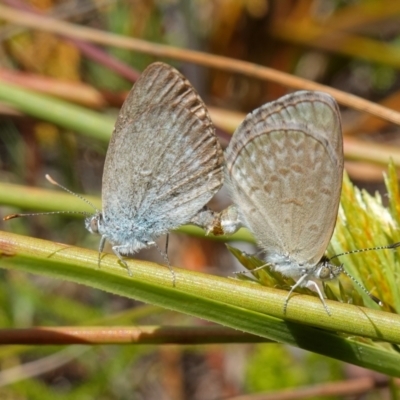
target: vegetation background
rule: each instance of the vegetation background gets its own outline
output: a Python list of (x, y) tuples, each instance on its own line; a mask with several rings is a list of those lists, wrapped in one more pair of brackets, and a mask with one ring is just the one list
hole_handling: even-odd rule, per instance
[[(151, 62), (161, 60), (174, 65), (190, 80), (210, 108), (223, 147), (229, 140), (229, 135), (247, 112), (288, 92), (289, 85), (170, 58), (111, 46), (107, 47), (27, 26), (5, 18), (5, 8), (0, 10), (0, 217), (22, 209), (31, 211), (66, 210), (74, 200), (61, 200), (43, 177), (47, 173), (74, 192), (100, 196), (102, 168), (113, 121), (127, 93), (140, 72)], [(322, 0), (244, 0), (240, 1), (164, 0), (90, 0), (3, 0), (1, 4), (16, 11), (47, 15), (57, 21), (63, 20), (82, 26), (157, 43), (248, 61), (333, 87), (400, 111), (400, 4), (387, 0), (350, 1)], [(0, 347), (0, 398), (9, 399), (142, 399), (216, 399), (229, 398), (252, 399), (251, 394), (268, 391), (275, 393), (290, 388), (286, 398), (308, 398), (299, 388), (316, 389), (327, 398), (329, 382), (337, 382), (336, 389), (351, 379), (367, 399), (382, 398), (383, 394), (396, 396), (396, 383), (379, 374), (296, 348), (274, 344), (232, 344), (199, 346), (184, 345), (12, 346)], [(207, 327), (208, 323), (196, 318), (77, 284), (9, 269), (0, 269), (0, 328), (42, 326), (73, 326), (166, 325)], [(383, 175), (391, 156), (394, 168), (400, 165), (399, 126), (343, 106), (346, 168), (352, 181), (371, 192), (380, 190), (386, 203)], [(169, 253), (172, 264), (196, 271), (226, 276), (240, 266), (222, 242), (176, 233), (171, 236)], [(89, 234), (84, 228), (82, 219), (64, 215), (55, 215), (0, 222), (1, 230), (97, 250), (99, 238)], [(223, 190), (213, 201), (212, 208), (221, 209), (229, 204), (228, 194)], [(140, 252), (138, 258), (162, 262), (156, 250)], [(75, 120), (74, 104), (87, 109), (85, 120)], [(52, 96), (54, 108), (42, 107), (40, 94)], [(234, 245), (250, 252), (255, 248), (248, 242)], [(25, 185), (27, 192), (21, 192), (9, 184)], [(68, 101), (70, 106), (59, 108), (59, 99)], [(33, 187), (47, 188), (49, 193), (35, 192)], [(19, 104), (17, 98), (21, 89), (26, 91)], [(328, 398), (342, 398), (339, 392)], [(80, 211), (79, 201), (72, 206)], [(343, 392), (354, 393), (347, 386)]]

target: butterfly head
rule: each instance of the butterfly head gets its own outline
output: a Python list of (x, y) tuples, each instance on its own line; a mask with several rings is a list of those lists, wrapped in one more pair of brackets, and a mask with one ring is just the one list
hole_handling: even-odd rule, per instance
[(323, 281), (330, 280), (331, 280), (339, 276), (343, 271), (343, 264), (339, 265), (339, 266), (332, 263), (330, 261), (327, 257), (323, 257), (316, 267), (314, 274), (316, 278)]
[(102, 213), (100, 211), (96, 211), (96, 213), (86, 218), (85, 219), (85, 226), (87, 230), (91, 233), (95, 234), (99, 234), (100, 232), (103, 219)]

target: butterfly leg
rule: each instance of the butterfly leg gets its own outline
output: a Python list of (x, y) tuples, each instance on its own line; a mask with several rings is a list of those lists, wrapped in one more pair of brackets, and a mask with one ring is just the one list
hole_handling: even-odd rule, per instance
[(317, 292), (324, 307), (328, 315), (331, 316), (331, 314), (328, 307), (326, 303), (323, 295), (318, 284), (314, 281), (310, 280), (308, 281), (307, 282), (306, 287), (307, 287), (312, 290), (314, 288), (316, 292)]
[(165, 250), (165, 254), (168, 255), (169, 238), (169, 233), (167, 233), (166, 236)]
[[(112, 249), (114, 253), (119, 259), (123, 265), (124, 265), (127, 270), (129, 275), (132, 276), (131, 270), (130, 269), (126, 262), (123, 259), (121, 255), (118, 250), (120, 247), (124, 247), (122, 246), (113, 246)], [(101, 258), (101, 254), (103, 251), (107, 237), (106, 235), (103, 235), (101, 238), (99, 246), (98, 261), (98, 268), (100, 269)]]
[(284, 308), (284, 314), (286, 314), (287, 307), (289, 299), (294, 290), (298, 287), (304, 286), (310, 288), (308, 289), (313, 289), (317, 292), (324, 307), (328, 315), (331, 316), (331, 314), (323, 296), (323, 295), (317, 283), (311, 280), (308, 280), (309, 276), (309, 274), (304, 274), (304, 275), (300, 277), (296, 283), (291, 288), (287, 297), (285, 301)]
[(177, 286), (176, 285), (176, 276), (175, 272), (172, 268), (169, 261), (168, 254), (169, 235), (168, 233), (167, 235), (165, 251), (163, 251), (158, 247), (156, 243), (152, 243), (155, 244), (158, 250), (164, 259), (166, 263), (166, 264), (170, 271), (172, 276), (173, 283), (173, 287)]
[(127, 246), (112, 246), (112, 249), (114, 253), (119, 259), (123, 266), (127, 269), (129, 276), (132, 276), (132, 274), (131, 270), (126, 262), (123, 258), (120, 252), (120, 249), (125, 247)]
[(101, 254), (103, 251), (107, 237), (104, 234), (101, 238), (99, 246), (98, 257), (98, 269), (100, 269), (101, 258)]
[(301, 287), (304, 281), (308, 278), (308, 274), (304, 274), (304, 275), (300, 277), (297, 281), (291, 288), (285, 300), (283, 311), (284, 314), (286, 314), (288, 303), (290, 297), (293, 292), (297, 287)]
[[(237, 275), (244, 274), (252, 274), (252, 273), (266, 268), (270, 265), (267, 263), (260, 266), (250, 270), (248, 270), (242, 271), (232, 272)], [(247, 255), (246, 252), (245, 255)], [(251, 256), (253, 256), (252, 254)]]

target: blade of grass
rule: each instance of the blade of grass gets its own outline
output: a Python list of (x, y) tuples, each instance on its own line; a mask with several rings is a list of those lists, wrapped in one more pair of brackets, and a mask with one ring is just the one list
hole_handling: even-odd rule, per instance
[(18, 269), (33, 273), (71, 281), (195, 316), (276, 341), (294, 345), (302, 348), (391, 375), (400, 376), (400, 357), (394, 352), (390, 352), (366, 343), (350, 340), (329, 332), (304, 325), (308, 324), (328, 329), (372, 337), (391, 342), (400, 342), (400, 317), (396, 315), (328, 301), (332, 314), (332, 318), (326, 314), (318, 299), (308, 296), (296, 295), (290, 300), (287, 317), (293, 321), (285, 321), (275, 316), (283, 317), (283, 305), (287, 292), (264, 288), (255, 284), (177, 269), (176, 287), (172, 286), (171, 274), (166, 267), (146, 262), (133, 260), (128, 261), (135, 276), (131, 278), (119, 264), (114, 256), (107, 255), (102, 258), (101, 269), (97, 270), (97, 252), (81, 249), (7, 233), (0, 232), (0, 241), (1, 267)]
[(19, 110), (29, 115), (55, 124), (64, 128), (73, 130), (81, 133), (89, 137), (105, 141), (110, 139), (114, 124), (114, 118), (106, 116), (53, 97), (40, 94), (0, 80), (0, 100), (14, 106)]

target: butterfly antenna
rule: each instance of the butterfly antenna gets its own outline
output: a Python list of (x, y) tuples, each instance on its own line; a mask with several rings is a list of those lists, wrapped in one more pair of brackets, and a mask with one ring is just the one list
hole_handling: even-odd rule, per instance
[[(23, 213), (11, 214), (3, 218), (4, 222), (5, 221), (16, 218), (23, 217), (27, 217), (43, 215), (67, 214), (76, 214), (88, 216), (92, 214), (88, 212), (78, 211), (52, 211), (54, 212), (31, 213)], [(94, 205), (88, 200), (78, 194), (73, 192), (60, 184), (53, 179), (52, 179), (50, 175), (46, 174), (45, 176), (48, 181), (54, 185), (57, 186), (65, 191), (82, 200), (92, 207), (96, 212), (98, 211)]]
[(375, 251), (389, 249), (395, 249), (398, 247), (400, 247), (400, 242), (396, 242), (398, 243), (391, 244), (391, 245), (375, 247), (370, 248), (360, 249), (350, 251), (337, 254), (329, 258), (329, 261), (335, 258), (337, 258), (344, 255), (349, 255), (357, 253), (365, 252), (370, 251)]
[[(349, 255), (357, 253), (365, 252), (370, 251), (375, 251), (389, 249), (395, 249), (399, 247), (400, 247), (400, 242), (397, 242), (390, 245), (363, 249), (354, 250), (337, 254), (333, 256), (329, 259), (329, 261), (335, 258), (337, 258), (344, 255)], [(380, 306), (384, 306), (381, 300), (375, 296), (370, 293), (364, 286), (351, 275), (342, 268), (342, 272), (347, 276), (361, 289), (377, 304)]]
[(88, 200), (82, 196), (74, 192), (63, 186), (53, 179), (50, 175), (46, 174), (45, 177), (50, 183), (56, 186), (57, 186), (70, 194), (80, 199), (85, 202), (93, 208), (96, 212), (98, 211), (96, 207)]
[(343, 269), (342, 268), (342, 273), (344, 274), (348, 277), (369, 297), (377, 304), (382, 307), (383, 306), (383, 302), (378, 298), (370, 293), (363, 285), (350, 274)]
[(16, 218), (23, 217), (27, 217), (43, 215), (67, 214), (77, 214), (81, 215), (88, 216), (91, 214), (87, 212), (71, 211), (54, 211), (52, 212), (32, 213), (21, 213), (11, 214), (4, 217), (3, 218), (4, 222), (5, 221)]

